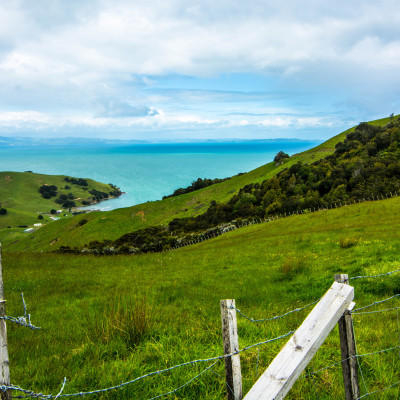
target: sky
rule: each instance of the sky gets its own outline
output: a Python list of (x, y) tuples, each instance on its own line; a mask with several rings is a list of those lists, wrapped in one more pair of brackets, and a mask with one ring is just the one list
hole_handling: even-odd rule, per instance
[(109, 138), (159, 141), (291, 138), (308, 139), (326, 139), (360, 122), (400, 113), (400, 6), (397, 0), (336, 0), (279, 1), (275, 0), (146, 0), (3, 0), (0, 4), (0, 136)]

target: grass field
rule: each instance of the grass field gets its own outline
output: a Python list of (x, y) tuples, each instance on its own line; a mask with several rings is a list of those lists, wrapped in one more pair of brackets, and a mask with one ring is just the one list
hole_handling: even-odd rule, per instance
[[(280, 171), (299, 161), (306, 162), (313, 162), (333, 153), (336, 144), (345, 138), (346, 134), (355, 129), (352, 128), (305, 152), (293, 156), (284, 164), (279, 166), (269, 163), (243, 175), (236, 176), (229, 180), (191, 193), (159, 201), (149, 202), (126, 208), (105, 212), (97, 212), (66, 219), (47, 225), (45, 229), (41, 229), (29, 235), (21, 235), (21, 232), (6, 229), (0, 230), (0, 240), (8, 244), (12, 250), (48, 251), (63, 246), (80, 247), (94, 240), (102, 240), (107, 239), (114, 240), (126, 233), (153, 225), (166, 224), (174, 218), (184, 217), (203, 213), (209, 206), (211, 201), (226, 202), (242, 187), (249, 183), (260, 182), (273, 176)], [(388, 117), (370, 123), (378, 125), (383, 125), (390, 121)], [(85, 219), (89, 222), (84, 225), (78, 224), (81, 219)]]
[[(400, 231), (400, 198), (393, 198), (388, 200), (362, 203), (337, 209), (290, 217), (264, 224), (245, 227), (208, 241), (172, 252), (132, 256), (103, 257), (62, 255), (47, 253), (12, 253), (4, 246), (3, 261), (8, 315), (22, 315), (20, 292), (23, 291), (33, 323), (42, 327), (38, 332), (8, 324), (11, 377), (14, 384), (46, 393), (57, 393), (65, 376), (68, 380), (64, 393), (76, 392), (106, 387), (187, 361), (222, 355), (219, 299), (234, 298), (238, 307), (246, 314), (255, 318), (272, 317), (319, 299), (332, 284), (334, 273), (347, 273), (352, 277), (359, 275), (371, 275), (399, 269)], [(398, 313), (394, 310), (389, 312), (354, 316), (358, 352), (362, 354), (399, 346)], [(121, 390), (87, 398), (110, 399), (148, 399), (178, 387), (202, 371), (209, 363), (184, 367), (140, 381)], [(340, 364), (297, 382), (288, 399), (344, 399)], [(400, 379), (398, 350), (361, 358), (363, 376), (368, 391), (386, 388)], [(309, 309), (268, 323), (254, 324), (239, 316), (239, 338), (241, 347), (266, 340), (295, 329), (308, 313)], [(223, 362), (219, 362), (208, 372), (175, 394), (164, 398), (187, 399), (225, 399)], [(356, 308), (400, 293), (400, 273), (380, 278), (354, 280)], [(285, 340), (250, 349), (241, 356), (244, 390), (245, 394), (283, 345)], [(338, 333), (336, 327), (305, 372), (310, 372), (341, 360)], [(372, 398), (391, 399), (400, 397), (399, 385), (395, 387)], [(372, 309), (397, 307), (399, 300), (395, 299)], [(367, 393), (361, 379), (361, 393)]]

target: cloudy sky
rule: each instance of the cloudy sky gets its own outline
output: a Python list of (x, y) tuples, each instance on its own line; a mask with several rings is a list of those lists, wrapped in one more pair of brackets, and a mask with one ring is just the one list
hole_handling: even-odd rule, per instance
[(249, 0), (147, 0), (3, 0), (0, 4), (0, 136), (62, 137), (67, 136), (154, 140), (162, 140), (296, 137), (306, 139), (325, 139), (361, 121), (369, 120), (400, 112), (400, 7), (397, 0), (332, 1), (324, 0)]

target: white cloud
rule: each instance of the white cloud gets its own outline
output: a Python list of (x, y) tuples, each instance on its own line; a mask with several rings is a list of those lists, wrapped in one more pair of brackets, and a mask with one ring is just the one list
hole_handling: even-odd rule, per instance
[[(255, 120), (243, 116), (251, 107), (270, 108), (277, 102), (276, 108), (296, 108), (299, 115), (315, 107), (315, 112), (325, 112), (328, 108), (320, 109), (319, 100), (324, 94), (331, 95), (335, 103), (351, 103), (362, 112), (394, 112), (393, 107), (399, 105), (400, 31), (400, 14), (396, 12), (398, 6), (396, 0), (368, 1), (355, 4), (349, 1), (323, 2), (317, 0), (301, 3), (296, 0), (278, 1), (255, 0), (250, 3), (234, 0), (205, 0), (189, 3), (179, 0), (153, 0), (146, 2), (135, 0), (117, 0), (111, 3), (103, 0), (41, 0), (37, 2), (23, 0), (0, 4), (0, 112), (19, 112), (19, 125), (52, 124), (56, 127), (72, 124), (70, 116), (73, 112), (86, 115), (82, 121), (77, 117), (77, 124), (116, 126), (182, 124), (189, 126), (208, 124), (237, 124), (241, 126), (289, 127), (318, 126), (320, 118), (312, 116), (293, 120), (284, 116)], [(199, 79), (222, 74), (260, 74), (272, 79), (255, 93), (227, 89), (223, 92), (201, 90), (171, 91), (159, 87), (159, 77), (170, 74), (191, 76)], [(223, 120), (229, 104), (236, 101), (240, 117)], [(288, 93), (287, 99), (272, 99), (265, 94), (272, 89)], [(299, 99), (299, 93), (314, 92), (318, 99)], [(30, 110), (41, 112), (49, 118), (41, 122)], [(156, 115), (160, 109), (169, 110), (164, 114)], [(370, 97), (370, 104), (365, 105), (365, 97)], [(10, 114), (6, 124), (13, 124)], [(189, 104), (199, 108), (190, 111)]]

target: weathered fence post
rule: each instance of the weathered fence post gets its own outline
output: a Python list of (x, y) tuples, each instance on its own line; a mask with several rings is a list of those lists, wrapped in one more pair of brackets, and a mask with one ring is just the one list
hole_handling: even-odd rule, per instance
[[(353, 400), (358, 399), (360, 395), (358, 377), (357, 368), (356, 351), (352, 317), (350, 311), (346, 310), (343, 316), (338, 321), (342, 360), (347, 360), (342, 362), (342, 368), (345, 392), (345, 400)], [(349, 279), (347, 274), (335, 274), (335, 280), (336, 282), (348, 284)]]
[(354, 295), (354, 290), (351, 286), (340, 283), (334, 282), (331, 287), (325, 294), (281, 350), (269, 366), (246, 395), (244, 400), (274, 400), (283, 399), (324, 341), (330, 332), (336, 325), (343, 314), (349, 307), (352, 302)]
[[(9, 361), (7, 340), (6, 321), (2, 318), (0, 321), (0, 385), (10, 386), (10, 382)], [(5, 318), (6, 314), (6, 309), (4, 295), (3, 275), (2, 260), (2, 253), (1, 242), (0, 244), (0, 316)], [(1, 400), (12, 400), (12, 390), (7, 390), (5, 391), (1, 391)]]
[[(235, 300), (227, 299), (220, 302), (221, 309), (222, 331), (224, 350), (225, 355), (239, 351), (239, 345), (237, 328), (237, 324), (235, 304)], [(225, 371), (226, 375), (227, 397), (228, 400), (242, 400), (243, 396), (242, 389), (242, 379), (241, 374), (240, 355), (236, 354), (225, 358)]]

